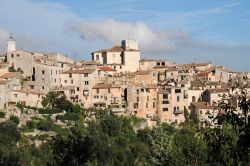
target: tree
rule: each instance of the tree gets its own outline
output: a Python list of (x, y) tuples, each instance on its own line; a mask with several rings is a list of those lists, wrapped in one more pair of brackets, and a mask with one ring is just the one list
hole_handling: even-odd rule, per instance
[(12, 66), (8, 68), (8, 71), (11, 72), (17, 72), (15, 68)]
[(44, 107), (51, 106), (53, 109), (55, 106), (59, 99), (60, 95), (60, 93), (55, 91), (50, 91), (42, 101), (42, 104)]

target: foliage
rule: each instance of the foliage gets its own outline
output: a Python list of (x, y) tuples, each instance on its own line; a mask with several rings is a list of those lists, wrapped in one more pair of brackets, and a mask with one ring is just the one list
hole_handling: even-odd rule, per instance
[(0, 118), (5, 118), (5, 112), (0, 112)]
[(78, 113), (72, 113), (68, 112), (64, 115), (58, 115), (57, 114), (56, 119), (63, 121), (67, 120), (72, 121), (76, 121), (80, 120), (80, 114)]
[(45, 108), (41, 108), (39, 109), (38, 110), (39, 114), (54, 114), (61, 113), (64, 111), (62, 109), (58, 108), (47, 108), (43, 109)]
[(24, 72), (19, 66), (19, 69), (18, 67), (16, 71), (21, 73), (22, 75)]
[(12, 66), (8, 68), (8, 71), (11, 72), (17, 72), (15, 68)]
[(18, 125), (20, 121), (18, 117), (14, 115), (11, 115), (10, 118), (10, 120), (17, 124)]

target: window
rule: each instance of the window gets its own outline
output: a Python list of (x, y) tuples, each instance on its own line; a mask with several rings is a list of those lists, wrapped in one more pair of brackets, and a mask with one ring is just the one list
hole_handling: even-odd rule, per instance
[(148, 108), (148, 103), (146, 103), (146, 108)]
[(53, 72), (51, 69), (51, 76)]
[(181, 93), (181, 89), (175, 89), (175, 93)]
[(146, 89), (146, 92), (149, 93), (151, 91), (148, 89)]
[(77, 91), (79, 91), (79, 87), (77, 87)]
[(17, 53), (17, 57), (20, 57), (19, 53), (18, 55)]
[(45, 74), (45, 70), (42, 70), (42, 74)]
[(61, 64), (61, 68), (63, 68), (63, 64)]
[(139, 102), (139, 97), (137, 97), (137, 102)]
[(200, 110), (200, 114), (202, 115), (202, 110)]
[(164, 66), (165, 66), (165, 62), (162, 62), (161, 65)]
[(96, 89), (96, 93), (99, 94), (99, 89)]
[(73, 78), (71, 81), (71, 84), (73, 84)]
[(72, 78), (72, 73), (69, 73), (69, 78)]
[(168, 94), (163, 94), (163, 99), (168, 99)]
[(110, 89), (108, 89), (108, 93), (110, 93)]
[(84, 77), (88, 77), (88, 73), (86, 73), (85, 72)]
[(164, 113), (165, 112), (168, 111), (168, 108), (163, 108)]
[(116, 66), (114, 66), (114, 69), (116, 69)]
[(137, 94), (139, 94), (139, 89), (137, 89)]
[(122, 66), (120, 66), (120, 69), (122, 69)]
[(96, 60), (99, 61), (99, 55), (96, 55)]
[(192, 96), (192, 102), (196, 102), (196, 97), (194, 96)]
[(54, 79), (54, 83), (56, 83), (56, 79)]
[(64, 83), (67, 83), (67, 80), (64, 80)]
[(134, 109), (138, 109), (139, 105), (138, 103), (134, 103)]
[(155, 108), (155, 102), (153, 102), (153, 108)]
[(162, 101), (162, 104), (169, 104), (169, 101), (167, 99), (166, 101)]
[(177, 102), (181, 101), (180, 100), (180, 96), (177, 96)]
[(42, 82), (45, 82), (45, 78), (42, 78)]
[(85, 85), (89, 85), (89, 81), (85, 81)]
[(155, 65), (160, 66), (160, 62), (156, 62), (158, 63)]
[(83, 94), (84, 96), (88, 96), (89, 95), (89, 91), (87, 90), (83, 90)]
[(149, 102), (149, 96), (147, 96), (147, 102)]
[(43, 91), (44, 90), (44, 86), (42, 86)]
[(144, 89), (141, 89), (141, 92), (144, 92)]
[(14, 58), (14, 54), (11, 54), (11, 58)]
[(17, 98), (17, 94), (14, 94), (15, 98)]

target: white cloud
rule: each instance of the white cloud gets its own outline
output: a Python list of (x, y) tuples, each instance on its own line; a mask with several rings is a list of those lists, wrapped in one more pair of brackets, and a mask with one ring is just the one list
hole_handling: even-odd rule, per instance
[(180, 33), (178, 32), (164, 30), (162, 31), (157, 31), (152, 29), (143, 22), (126, 22), (118, 21), (111, 19), (108, 19), (100, 21), (86, 21), (79, 24), (71, 25), (66, 25), (66, 31), (70, 32), (74, 32), (78, 34), (85, 41), (90, 41), (101, 40), (105, 42), (113, 43), (117, 43), (123, 39), (129, 39), (127, 38), (135, 39), (139, 40), (140, 47), (142, 50), (151, 52), (152, 51), (170, 51), (175, 49), (174, 43), (171, 40), (172, 38), (179, 37)]
[(5, 29), (0, 27), (0, 50), (6, 50), (6, 42), (9, 36), (9, 32)]

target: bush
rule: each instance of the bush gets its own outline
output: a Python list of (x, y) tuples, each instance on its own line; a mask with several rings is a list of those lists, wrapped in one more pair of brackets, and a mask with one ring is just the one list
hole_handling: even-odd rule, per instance
[(74, 121), (78, 121), (80, 119), (80, 115), (77, 113), (70, 113), (68, 112), (64, 115), (57, 115), (56, 119), (63, 121), (67, 120)]
[(38, 130), (48, 131), (52, 131), (54, 123), (53, 125), (53, 122), (52, 122), (48, 120), (45, 120), (43, 121), (38, 122), (37, 127)]
[(5, 118), (5, 113), (4, 112), (0, 112), (0, 118)]
[(13, 115), (11, 115), (10, 118), (10, 120), (17, 124), (18, 125), (20, 121), (18, 117)]
[(36, 128), (36, 124), (35, 121), (31, 120), (29, 121), (27, 121), (26, 125), (28, 129), (32, 129)]
[(50, 109), (51, 108), (48, 108), (44, 109), (38, 109), (40, 115), (41, 114), (51, 114), (62, 113), (63, 111), (63, 110), (58, 108), (54, 108)]

